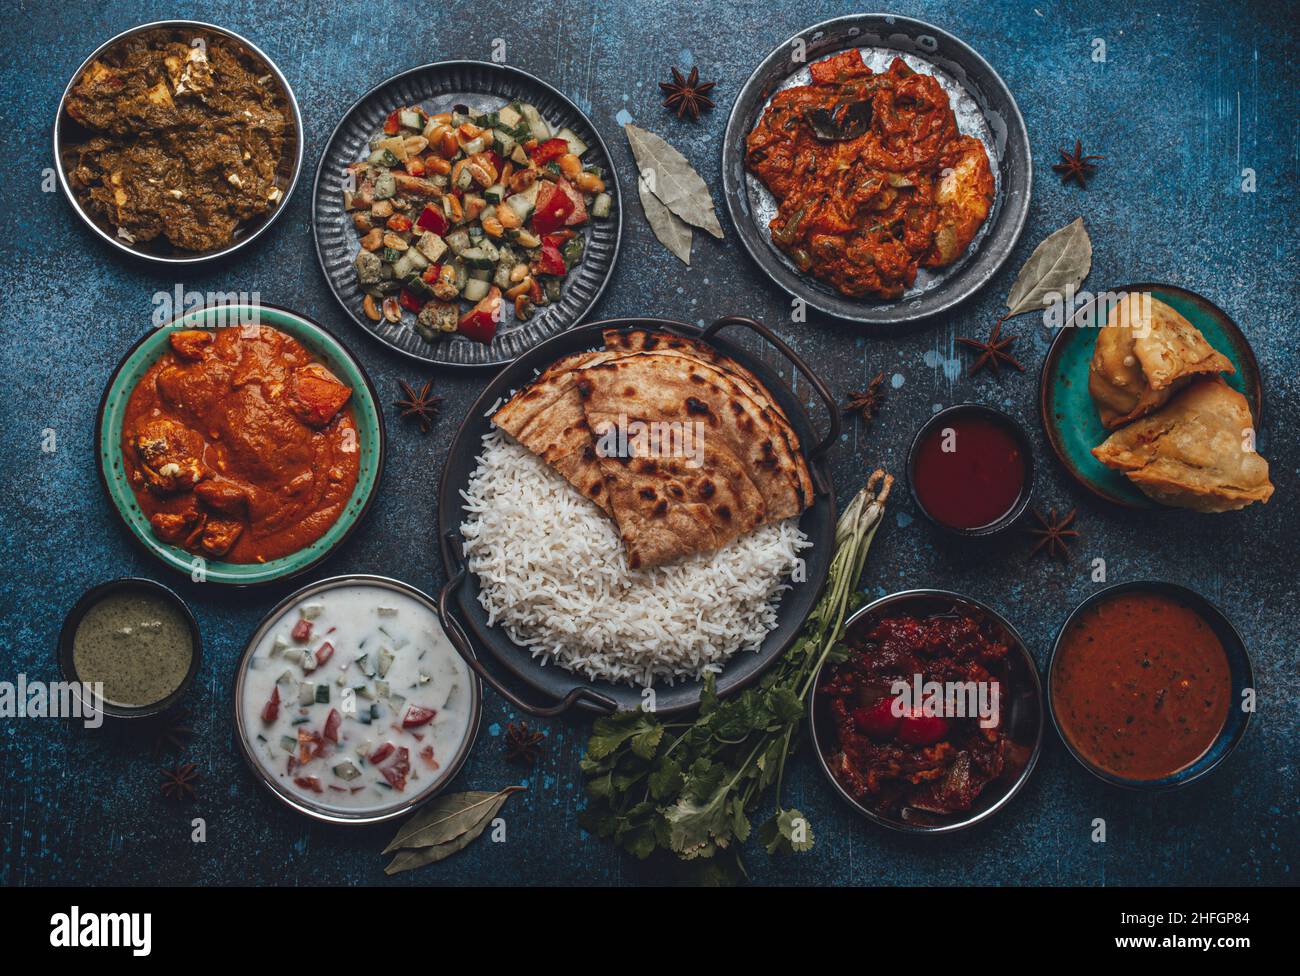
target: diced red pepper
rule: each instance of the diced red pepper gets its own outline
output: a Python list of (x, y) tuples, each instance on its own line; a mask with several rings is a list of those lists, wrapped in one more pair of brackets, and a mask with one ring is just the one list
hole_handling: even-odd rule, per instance
[(434, 750), (432, 745), (426, 745), (419, 753), (421, 758), (430, 768), (435, 770), (441, 767), (434, 757)]
[(388, 229), (398, 233), (404, 233), (412, 228), (412, 221), (405, 214), (396, 213), (389, 217), (386, 223)]
[(386, 742), (373, 751), (368, 758), (370, 763), (377, 766), (390, 756), (395, 750), (395, 746), (390, 742)]
[(407, 774), (410, 770), (409, 751), (404, 747), (397, 749), (397, 757), (392, 764), (381, 769), (381, 773), (384, 777), (396, 790), (403, 791), (406, 783)]
[(893, 698), (885, 697), (872, 706), (862, 706), (853, 710), (852, 717), (857, 730), (870, 738), (882, 741), (892, 738), (900, 723), (900, 717), (893, 714)]
[(419, 312), (426, 303), (404, 287), (399, 294), (399, 302), (402, 307), (413, 312)]
[(497, 173), (500, 174), (503, 169), (504, 162), (500, 154), (493, 150), (487, 150), (486, 154), (493, 165)]
[(436, 282), (439, 277), (441, 269), (441, 264), (432, 264), (420, 275), (424, 281), (431, 284)]
[(930, 745), (943, 739), (948, 735), (949, 722), (941, 716), (927, 716), (918, 707), (904, 713), (896, 733), (897, 740), (908, 745)]
[(422, 726), (428, 724), (437, 714), (437, 710), (415, 705), (410, 705), (402, 721), (403, 728), (408, 729)]
[(441, 207), (426, 206), (417, 220), (416, 225), (419, 229), (441, 235), (447, 232), (449, 225), (447, 219)]
[(559, 247), (549, 237), (544, 239), (540, 251), (540, 255), (535, 263), (537, 273), (555, 276), (563, 276), (568, 272)]
[(291, 632), (292, 639), (298, 642), (305, 642), (310, 639), (312, 628), (312, 622), (305, 618), (301, 618), (295, 625)]
[(382, 130), (389, 135), (394, 135), (398, 133), (400, 129), (399, 115), (399, 111), (393, 111), (386, 119)]
[(529, 151), (529, 156), (537, 165), (542, 166), (569, 153), (569, 146), (566, 140), (559, 138), (552, 138), (540, 143), (533, 149)]
[(575, 226), (584, 223), (589, 219), (583, 194), (562, 177), (558, 182), (559, 189), (568, 195), (573, 205), (573, 209), (564, 222), (564, 226)]
[(494, 338), (501, 312), (502, 299), (500, 289), (493, 286), (485, 297), (459, 320), (458, 331), (471, 340), (488, 343)]
[(333, 656), (335, 649), (331, 642), (326, 641), (311, 656), (312, 663), (309, 667), (305, 661), (303, 665), (304, 673), (311, 673), (318, 668), (322, 666)]
[(264, 722), (271, 723), (278, 719), (280, 700), (278, 685), (273, 687), (272, 693), (268, 701), (261, 712), (261, 717)]
[(338, 732), (341, 725), (341, 714), (335, 709), (331, 708), (326, 720), (323, 731), (323, 737), (338, 744), (339, 740)]
[(574, 209), (573, 199), (555, 184), (544, 182), (538, 193), (534, 214), (532, 220), (534, 230), (538, 233), (544, 235), (560, 229)]
[(323, 791), (320, 781), (317, 777), (312, 776), (310, 777), (296, 777), (293, 782), (300, 787), (316, 793), (322, 793)]

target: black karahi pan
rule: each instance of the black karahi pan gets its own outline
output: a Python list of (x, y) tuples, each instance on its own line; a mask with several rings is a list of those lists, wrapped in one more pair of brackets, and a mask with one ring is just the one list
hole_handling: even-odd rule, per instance
[[(821, 592), (833, 554), (836, 518), (834, 494), (825, 455), (840, 437), (837, 403), (825, 385), (784, 342), (756, 320), (732, 316), (721, 318), (704, 328), (662, 319), (617, 319), (587, 324), (544, 341), (502, 370), (474, 403), (451, 444), (442, 475), (438, 510), (441, 552), (448, 579), (437, 601), (442, 623), (453, 644), (480, 678), (517, 708), (540, 717), (558, 715), (576, 705), (598, 712), (640, 708), (642, 704), (641, 686), (590, 681), (555, 664), (543, 665), (525, 648), (515, 644), (501, 627), (488, 627), (486, 613), (478, 601), (479, 583), (464, 565), (459, 527), (465, 515), (462, 494), (476, 466), (482, 439), (490, 430), (492, 406), (532, 381), (536, 374), (564, 355), (603, 347), (602, 331), (611, 328), (646, 328), (703, 340), (751, 370), (778, 401), (800, 439), (814, 484), (814, 502), (801, 516), (800, 527), (813, 545), (803, 552), (805, 576), (784, 593), (778, 609), (777, 624), (756, 652), (737, 651), (716, 678), (717, 693), (727, 695), (757, 679), (793, 642)], [(717, 333), (734, 325), (754, 331), (786, 358), (822, 400), (829, 418), (827, 431), (819, 435), (800, 400), (771, 366)], [(655, 711), (662, 716), (682, 712), (699, 704), (701, 681), (655, 684)]]

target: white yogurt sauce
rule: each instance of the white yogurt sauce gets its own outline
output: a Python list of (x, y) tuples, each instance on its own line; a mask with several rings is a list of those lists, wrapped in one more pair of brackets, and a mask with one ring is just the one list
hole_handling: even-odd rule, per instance
[(386, 588), (362, 583), (318, 592), (285, 611), (264, 635), (247, 662), (241, 704), (246, 742), (259, 764), (284, 790), (326, 808), (350, 812), (374, 811), (401, 804), (428, 790), (441, 778), (468, 735), (473, 689), (470, 671), (450, 644), (435, 614), (411, 596)]

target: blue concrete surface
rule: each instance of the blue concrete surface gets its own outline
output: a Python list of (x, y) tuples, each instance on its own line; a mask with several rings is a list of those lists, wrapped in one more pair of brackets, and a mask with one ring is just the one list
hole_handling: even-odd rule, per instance
[[(899, 474), (914, 429), (939, 406), (973, 399), (1009, 409), (1035, 430), (1039, 507), (1078, 508), (1082, 540), (1070, 565), (1028, 560), (1023, 536), (970, 547), (939, 540), (900, 490), (868, 563), (866, 589), (873, 594), (914, 586), (947, 586), (993, 603), (1019, 627), (1041, 664), (1066, 613), (1093, 589), (1089, 561), (1104, 558), (1112, 581), (1154, 576), (1190, 585), (1224, 608), (1248, 641), (1258, 676), (1260, 711), (1239, 751), (1212, 777), (1177, 795), (1138, 795), (1107, 789), (1076, 765), (1052, 736), (1027, 791), (985, 828), (943, 840), (896, 838), (861, 822), (837, 800), (806, 752), (792, 764), (786, 799), (810, 815), (819, 841), (813, 852), (787, 861), (748, 852), (755, 881), (786, 884), (1293, 883), (1297, 836), (1297, 490), (1300, 358), (1297, 354), (1295, 221), (1300, 144), (1295, 5), (1036, 1), (992, 4), (911, 2), (898, 9), (964, 37), (1006, 78), (1026, 118), (1038, 169), (1029, 223), (1010, 263), (983, 292), (953, 313), (907, 336), (880, 340), (828, 320), (791, 323), (788, 300), (757, 272), (736, 242), (697, 235), (695, 265), (688, 271), (655, 242), (631, 198), (619, 268), (595, 315), (651, 314), (700, 321), (736, 311), (768, 321), (819, 369), (840, 396), (882, 371), (893, 378), (885, 410), (870, 431), (850, 422), (833, 464), (841, 503), (878, 463)], [(0, 883), (548, 883), (619, 885), (670, 881), (663, 863), (639, 864), (577, 829), (585, 721), (550, 722), (547, 758), (508, 807), (508, 842), (480, 842), (451, 861), (387, 881), (379, 853), (392, 829), (331, 830), (285, 811), (256, 786), (233, 746), (229, 693), (234, 659), (260, 616), (292, 587), (238, 594), (173, 579), (134, 546), (110, 508), (93, 469), (93, 418), (105, 380), (124, 351), (149, 325), (153, 293), (175, 287), (253, 291), (320, 321), (360, 356), (382, 390), (391, 440), (387, 474), (366, 525), (318, 573), (390, 573), (432, 592), (443, 578), (435, 556), (435, 490), (444, 450), (487, 373), (422, 369), (392, 353), (351, 324), (329, 294), (316, 263), (309, 225), (309, 184), (299, 188), (280, 223), (253, 250), (224, 266), (173, 273), (137, 264), (104, 246), (42, 182), (57, 99), (72, 71), (98, 43), (124, 27), (178, 13), (228, 26), (261, 44), (290, 78), (302, 103), (311, 169), (337, 119), (357, 95), (398, 70), (442, 58), (489, 58), (493, 37), (506, 39), (508, 59), (552, 82), (592, 114), (631, 187), (632, 161), (616, 120), (622, 112), (677, 144), (719, 190), (720, 136), (737, 89), (766, 51), (805, 25), (855, 9), (845, 2), (556, 3), (540, 32), (509, 3), (202, 3), (6, 3), (0, 102), (9, 135), (4, 325), (0, 348), (0, 531), (6, 562), (0, 581), (0, 680), (55, 676), (54, 645), (62, 615), (87, 586), (123, 574), (150, 575), (177, 586), (198, 613), (207, 655), (189, 704), (197, 735), (184, 756), (202, 768), (199, 802), (180, 810), (157, 796), (157, 762), (136, 738), (36, 720), (0, 721)], [(1029, 316), (1008, 323), (1028, 373), (970, 379), (955, 368), (955, 336), (987, 332), (1021, 263), (1042, 237), (1082, 214), (1096, 246), (1090, 287), (1159, 279), (1198, 290), (1237, 318), (1264, 369), (1266, 410), (1260, 441), (1278, 491), (1270, 504), (1232, 515), (1133, 514), (1094, 501), (1061, 472), (1037, 429), (1037, 373), (1052, 334)], [(481, 738), (456, 787), (495, 788), (521, 779), (502, 759), (499, 730), (515, 716), (489, 693)], [(716, 81), (719, 108), (695, 126), (661, 109), (657, 84), (675, 62)], [(445, 415), (423, 439), (388, 409), (399, 379), (431, 378), (448, 399)], [(1106, 158), (1087, 193), (1060, 183), (1047, 166), (1074, 138)], [(192, 816), (207, 820), (207, 843), (190, 842)], [(1090, 841), (1093, 818), (1107, 820), (1108, 842)], [(1244, 167), (1257, 173), (1256, 193), (1239, 190)], [(42, 453), (43, 431), (56, 432), (56, 452)]]

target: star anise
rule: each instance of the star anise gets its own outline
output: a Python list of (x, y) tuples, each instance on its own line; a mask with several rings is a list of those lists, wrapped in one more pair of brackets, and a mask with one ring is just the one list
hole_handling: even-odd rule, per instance
[(431, 429), (432, 421), (440, 415), (443, 397), (432, 393), (432, 381), (426, 381), (418, 392), (404, 380), (398, 381), (405, 398), (397, 401), (393, 405), (400, 409), (402, 417), (416, 417), (422, 433), (426, 433)]
[(676, 112), (679, 119), (689, 114), (693, 120), (699, 120), (702, 111), (713, 108), (714, 104), (708, 93), (716, 86), (714, 82), (700, 83), (698, 66), (693, 66), (688, 76), (684, 78), (679, 70), (673, 65), (672, 70), (672, 81), (659, 83), (660, 88), (667, 95), (662, 104), (668, 109)]
[(882, 372), (869, 381), (866, 391), (854, 391), (849, 394), (849, 398), (843, 408), (844, 413), (856, 413), (861, 419), (865, 425), (871, 421), (883, 403), (885, 396), (885, 391), (882, 387), (884, 376)]
[(196, 763), (185, 763), (170, 769), (162, 768), (163, 779), (161, 783), (161, 791), (166, 798), (179, 802), (195, 799), (199, 776)]
[(544, 733), (530, 729), (527, 721), (520, 721), (517, 727), (514, 723), (508, 723), (505, 731), (504, 740), (507, 761), (518, 763), (524, 765), (534, 765), (543, 751), (542, 743), (546, 737)]
[(1062, 184), (1067, 183), (1073, 178), (1081, 188), (1087, 189), (1086, 180), (1094, 174), (1097, 168), (1090, 160), (1100, 160), (1106, 157), (1098, 155), (1083, 155), (1081, 140), (1076, 139), (1076, 143), (1073, 155), (1062, 149), (1057, 149), (1061, 156), (1062, 162), (1052, 165), (1053, 170), (1062, 174)]
[(1041, 528), (1030, 528), (1030, 533), (1038, 538), (1030, 553), (1030, 559), (1041, 551), (1052, 557), (1058, 557), (1063, 563), (1070, 559), (1069, 540), (1079, 538), (1079, 532), (1071, 527), (1078, 509), (1071, 509), (1069, 513), (1058, 520), (1057, 509), (1051, 508), (1049, 517), (1045, 517), (1037, 511), (1033, 513)]
[(186, 719), (181, 715), (161, 716), (153, 727), (152, 752), (156, 756), (169, 751), (179, 751), (185, 748), (193, 734), (193, 728), (186, 724)]
[(987, 341), (964, 337), (958, 337), (956, 341), (973, 349), (978, 350), (980, 354), (971, 365), (967, 375), (974, 375), (986, 366), (990, 366), (995, 375), (1000, 375), (1001, 364), (1005, 363), (1023, 373), (1025, 367), (1006, 351), (1016, 337), (1012, 336), (1002, 337), (1000, 333), (1003, 321), (1000, 319), (995, 325)]

